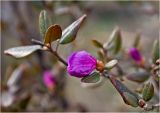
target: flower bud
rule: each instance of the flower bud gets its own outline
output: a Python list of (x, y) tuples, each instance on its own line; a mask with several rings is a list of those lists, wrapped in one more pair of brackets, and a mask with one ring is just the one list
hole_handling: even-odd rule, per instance
[(78, 51), (80, 52), (75, 52), (71, 54), (68, 60), (68, 65), (67, 69), (68, 73), (72, 76), (81, 78), (87, 76), (95, 69), (96, 69), (96, 62), (97, 62), (96, 58), (92, 56), (88, 53), (85, 51)]
[(137, 48), (130, 48), (129, 50), (129, 54), (131, 57), (137, 64), (142, 65), (143, 65), (144, 61), (144, 60)]

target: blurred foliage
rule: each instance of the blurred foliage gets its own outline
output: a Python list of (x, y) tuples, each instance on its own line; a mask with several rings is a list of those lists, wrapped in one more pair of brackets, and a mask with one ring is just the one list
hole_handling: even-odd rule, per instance
[[(101, 2), (95, 1), (92, 2), (88, 1), (36, 1), (1, 1), (2, 5), (1, 28), (0, 30), (2, 34), (1, 43), (2, 52), (6, 49), (5, 53), (12, 56), (21, 57), (28, 56), (24, 59), (20, 60), (10, 58), (1, 53), (2, 58), (1, 67), (1, 75), (2, 80), (1, 87), (1, 111), (14, 112), (25, 112), (44, 111), (67, 112), (76, 111), (80, 112), (95, 111), (142, 111), (142, 109), (132, 108), (133, 107), (140, 107), (148, 111), (150, 110), (159, 111), (159, 68), (159, 53), (157, 37), (158, 37), (158, 29), (157, 24), (152, 24), (158, 22), (158, 2), (146, 1), (112, 1), (108, 2), (102, 1)], [(72, 51), (82, 49), (90, 50), (94, 55), (99, 57), (105, 64), (105, 76), (98, 72), (91, 73), (91, 75), (81, 79), (82, 83), (81, 82), (82, 89), (77, 83), (76, 79), (66, 76), (66, 67), (57, 61), (60, 61), (66, 65), (63, 58), (67, 57)], [(144, 58), (147, 59), (144, 66), (140, 66), (131, 61), (127, 52), (125, 49), (132, 45), (144, 54), (152, 53)], [(54, 73), (56, 80), (56, 87), (51, 91), (43, 82), (43, 72), (46, 70), (50, 70)], [(124, 102), (132, 107), (127, 106), (123, 104), (119, 98), (119, 95), (108, 82), (108, 81), (103, 84), (107, 77), (123, 98)], [(85, 19), (87, 14), (87, 21), (84, 27), (79, 31), (81, 25)], [(94, 38), (93, 43), (96, 48), (90, 48), (90, 41), (92, 37)], [(151, 44), (154, 41), (152, 52), (150, 52), (150, 47), (145, 45)], [(18, 44), (23, 46), (6, 50), (7, 48), (18, 45)], [(44, 52), (42, 51), (50, 51), (49, 47), (56, 49), (50, 53)], [(138, 93), (133, 91), (141, 86), (141, 91)], [(114, 29), (110, 36), (109, 35), (113, 27), (118, 25), (120, 27)], [(68, 46), (64, 45), (60, 46), (59, 43), (62, 44), (70, 43)], [(94, 90), (87, 89), (86, 91), (83, 87), (88, 88), (93, 88)], [(132, 85), (130, 81), (138, 83)], [(61, 50), (62, 57), (58, 56)], [(149, 83), (145, 83), (152, 80), (153, 84)], [(112, 77), (107, 75), (112, 74), (114, 75)], [(139, 33), (139, 29), (144, 32)], [(40, 42), (43, 38), (44, 42)]]

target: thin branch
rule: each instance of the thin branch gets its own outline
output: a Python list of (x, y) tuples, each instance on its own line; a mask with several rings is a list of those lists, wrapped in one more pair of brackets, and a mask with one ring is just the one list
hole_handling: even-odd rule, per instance
[(35, 44), (42, 45), (40, 46), (45, 46), (44, 43), (38, 40), (32, 39), (31, 42)]
[[(33, 39), (31, 41), (36, 44), (47, 47), (49, 51), (50, 52), (56, 56), (59, 61), (63, 63), (63, 64), (67, 66), (68, 65), (66, 61), (58, 55), (57, 51), (55, 51), (51, 48), (50, 44), (49, 46), (44, 44), (43, 42)], [(57, 46), (56, 48), (58, 48)]]
[(63, 63), (64, 65), (68, 66), (67, 62), (62, 58), (60, 57), (56, 51), (54, 51), (50, 46), (49, 48), (50, 52), (54, 54), (57, 58), (57, 59)]

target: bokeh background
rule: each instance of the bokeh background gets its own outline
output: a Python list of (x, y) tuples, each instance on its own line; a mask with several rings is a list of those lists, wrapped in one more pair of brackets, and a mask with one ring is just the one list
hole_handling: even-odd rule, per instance
[[(10, 76), (12, 71), (21, 64), (29, 60), (37, 61), (38, 58), (34, 55), (23, 59), (18, 60), (6, 55), (4, 55), (3, 51), (9, 48), (17, 46), (31, 44), (30, 40), (34, 38), (38, 40), (42, 40), (39, 31), (38, 22), (39, 14), (41, 10), (46, 9), (49, 13), (52, 18), (52, 23), (60, 25), (63, 29), (66, 27), (79, 17), (85, 13), (88, 15), (85, 23), (80, 30), (75, 41), (70, 44), (60, 46), (59, 53), (66, 59), (69, 54), (73, 51), (80, 50), (86, 50), (96, 56), (97, 49), (91, 44), (91, 39), (95, 39), (101, 42), (106, 42), (113, 29), (117, 26), (119, 26), (122, 32), (123, 42), (123, 47), (125, 48), (130, 47), (136, 37), (137, 33), (141, 33), (141, 48), (143, 53), (146, 57), (150, 57), (151, 46), (154, 40), (159, 38), (159, 1), (144, 1), (140, 2), (136, 1), (134, 2), (127, 1), (123, 2), (117, 1), (72, 1), (59, 1), (53, 2), (37, 1), (31, 2), (33, 1), (1, 1), (1, 30), (0, 28), (1, 36), (1, 93), (5, 93), (6, 89), (5, 85)], [(100, 111), (102, 112), (135, 111), (139, 111), (139, 108), (133, 108), (125, 104), (120, 96), (113, 87), (111, 83), (107, 81), (101, 86), (97, 88), (92, 89), (86, 88), (81, 87), (80, 80), (76, 78), (71, 77), (66, 74), (65, 76), (65, 88), (63, 88), (63, 94), (70, 105), (71, 106), (64, 111), (87, 111), (96, 112)], [(30, 101), (25, 111), (63, 111), (63, 109), (52, 109), (52, 103), (54, 107), (54, 104), (58, 101), (53, 100), (48, 97), (48, 93), (42, 81), (42, 71), (38, 67), (31, 66), (32, 70), (28, 70), (22, 77), (20, 81), (19, 85), (22, 85), (22, 90), (16, 98), (19, 99), (24, 95), (32, 92), (32, 96)], [(51, 66), (55, 61), (54, 57), (50, 59), (45, 58), (45, 65), (56, 68), (56, 65)], [(137, 85), (134, 83), (128, 83), (126, 80), (125, 84), (134, 89)], [(38, 74), (35, 72), (39, 70)], [(46, 52), (45, 55), (49, 55)], [(5, 98), (4, 101), (8, 101)]]

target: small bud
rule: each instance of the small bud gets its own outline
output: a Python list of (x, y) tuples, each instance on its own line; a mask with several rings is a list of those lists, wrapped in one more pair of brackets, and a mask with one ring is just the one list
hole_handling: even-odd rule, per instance
[(137, 48), (130, 48), (129, 50), (129, 54), (134, 61), (139, 65), (144, 65), (144, 59), (140, 53)]
[(138, 102), (139, 106), (142, 108), (146, 105), (145, 101), (142, 99), (141, 98)]
[(104, 68), (104, 63), (101, 61), (97, 60), (96, 68), (98, 71), (103, 72)]

